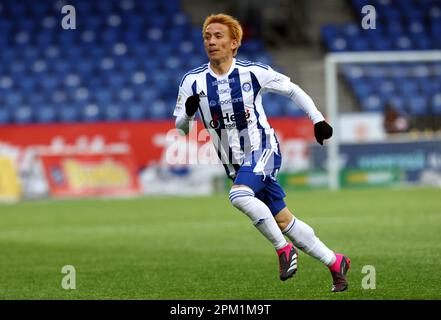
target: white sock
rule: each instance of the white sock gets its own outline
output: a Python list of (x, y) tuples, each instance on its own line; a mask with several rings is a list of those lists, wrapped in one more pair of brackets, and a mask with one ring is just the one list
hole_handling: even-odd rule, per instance
[(248, 186), (231, 189), (229, 197), (232, 204), (238, 209), (246, 214), (251, 220), (254, 226), (272, 243), (276, 250), (279, 250), (288, 244), (277, 224), (270, 210), (264, 202), (254, 197), (254, 192)]
[(331, 266), (335, 262), (336, 258), (334, 252), (328, 248), (325, 244), (323, 244), (315, 234), (313, 229), (309, 225), (298, 219), (294, 218), (283, 231), (283, 235), (284, 234), (292, 241), (295, 246), (309, 255), (319, 260), (328, 266)]

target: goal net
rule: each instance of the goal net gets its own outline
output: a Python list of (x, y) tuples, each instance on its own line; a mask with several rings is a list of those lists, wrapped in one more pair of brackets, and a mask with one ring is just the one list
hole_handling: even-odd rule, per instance
[(334, 136), (327, 144), (327, 148), (311, 147), (312, 162), (315, 170), (323, 170), (327, 173), (329, 186), (333, 191), (345, 186), (363, 186), (383, 184), (427, 184), (441, 186), (441, 51), (404, 51), (402, 52), (376, 52), (332, 53), (325, 56), (326, 105), (327, 118), (334, 128)]

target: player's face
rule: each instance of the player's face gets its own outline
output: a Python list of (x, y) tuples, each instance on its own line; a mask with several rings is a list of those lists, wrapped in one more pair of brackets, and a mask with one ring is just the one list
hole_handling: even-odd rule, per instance
[(233, 58), (233, 51), (237, 46), (237, 40), (231, 38), (231, 36), (228, 27), (222, 24), (218, 23), (213, 23), (208, 25), (204, 33), (204, 44), (205, 50), (210, 61), (220, 62)]

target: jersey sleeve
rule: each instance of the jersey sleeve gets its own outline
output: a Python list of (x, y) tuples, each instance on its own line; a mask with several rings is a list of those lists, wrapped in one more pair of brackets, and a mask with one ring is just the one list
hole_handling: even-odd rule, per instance
[(322, 113), (318, 110), (310, 96), (303, 91), (299, 86), (291, 82), (290, 78), (270, 68), (261, 74), (262, 80), (262, 91), (272, 92), (283, 95), (289, 98), (306, 113), (311, 120), (314, 124), (324, 120)]
[(260, 73), (262, 90), (264, 92), (272, 92), (280, 94), (287, 96), (290, 94), (291, 88), (291, 81), (289, 77), (276, 71), (271, 68), (267, 70), (261, 70), (264, 71)]
[(185, 103), (188, 97), (192, 95), (192, 90), (191, 88), (189, 76), (185, 77), (185, 75), (179, 87), (177, 100), (173, 114), (175, 117), (182, 116), (185, 112)]

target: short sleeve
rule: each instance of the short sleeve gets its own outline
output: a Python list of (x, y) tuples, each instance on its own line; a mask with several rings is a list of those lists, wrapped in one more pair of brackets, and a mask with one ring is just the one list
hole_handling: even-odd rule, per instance
[(183, 115), (183, 114), (185, 110), (185, 103), (188, 97), (192, 95), (192, 92), (189, 77), (185, 75), (179, 87), (178, 96), (176, 102), (175, 108), (173, 113), (174, 114), (172, 115), (177, 117)]

